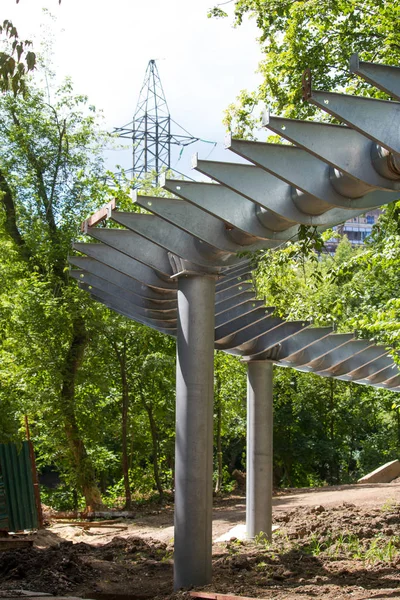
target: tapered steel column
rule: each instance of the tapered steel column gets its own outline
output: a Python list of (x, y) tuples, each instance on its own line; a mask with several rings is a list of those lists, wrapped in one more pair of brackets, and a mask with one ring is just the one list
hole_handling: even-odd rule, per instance
[(266, 361), (248, 361), (247, 407), (247, 460), (246, 483), (246, 532), (248, 538), (253, 538), (263, 531), (269, 540), (272, 534), (272, 497), (273, 475), (273, 363)]
[(180, 275), (178, 279), (178, 314), (177, 353), (176, 408), (175, 485), (175, 516), (174, 585), (175, 589), (206, 585), (212, 581), (212, 504), (213, 448), (213, 378), (215, 278), (202, 275)]

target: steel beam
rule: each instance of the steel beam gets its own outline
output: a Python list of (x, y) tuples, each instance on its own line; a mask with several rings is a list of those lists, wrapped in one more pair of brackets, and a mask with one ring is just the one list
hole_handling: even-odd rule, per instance
[[(233, 298), (242, 294), (246, 294), (250, 292), (253, 288), (252, 283), (244, 283), (238, 282), (236, 286), (228, 287), (230, 288), (220, 291), (216, 291), (216, 305), (223, 304)], [(254, 298), (254, 291), (253, 296)]]
[(176, 300), (176, 289), (173, 288), (169, 290), (155, 288), (145, 284), (93, 258), (77, 256), (72, 256), (67, 259), (69, 263), (88, 274), (104, 279), (113, 284), (123, 289), (138, 295), (146, 299), (152, 299), (161, 302), (168, 302), (172, 300)]
[(386, 366), (378, 372), (365, 378), (365, 384), (374, 384), (374, 385), (382, 383), (391, 378), (398, 373), (398, 367), (393, 361), (390, 365)]
[(339, 187), (340, 182), (334, 185), (335, 180), (328, 164), (301, 148), (288, 145), (268, 144), (244, 140), (230, 139), (229, 148), (237, 154), (278, 177), (301, 192), (293, 196), (293, 201), (300, 210), (311, 215), (319, 215), (334, 207), (354, 210), (359, 208), (363, 211), (381, 206), (394, 201), (398, 198), (398, 192), (389, 192), (385, 190), (375, 190), (369, 185), (361, 181), (347, 182), (347, 189), (342, 189), (343, 194), (334, 189)]
[[(309, 327), (302, 330), (296, 335), (280, 343), (277, 349), (276, 361), (281, 361), (286, 359), (292, 355), (305, 350), (314, 344), (322, 340), (332, 333), (332, 327)], [(262, 359), (263, 358), (268, 358), (268, 356), (263, 357), (259, 356), (254, 358)]]
[(388, 350), (381, 346), (371, 345), (360, 352), (356, 352), (346, 359), (328, 369), (330, 375), (336, 377), (348, 374), (360, 368), (365, 368), (372, 363), (372, 364), (388, 354)]
[(278, 317), (270, 317), (271, 308), (264, 307), (259, 309), (250, 314), (241, 315), (234, 319), (215, 328), (216, 349), (225, 349), (225, 344), (227, 339), (231, 340), (231, 335), (235, 336), (235, 345), (226, 347), (235, 347), (253, 340), (272, 328), (281, 326), (285, 322)]
[(254, 337), (254, 338), (237, 345), (236, 353), (242, 356), (251, 356), (273, 348), (291, 337), (295, 336), (304, 329), (309, 326), (309, 323), (302, 321), (296, 321), (288, 322), (282, 321), (280, 326), (271, 328), (267, 331), (263, 332), (261, 336)]
[(346, 220), (362, 214), (363, 210), (356, 210), (340, 208), (332, 208), (320, 214), (308, 214), (299, 209), (293, 200), (293, 196), (298, 196), (296, 189), (284, 181), (260, 168), (252, 165), (248, 165), (197, 160), (195, 169), (234, 191), (240, 194), (268, 211), (262, 214), (263, 222), (265, 226), (272, 229), (277, 226), (272, 223), (278, 219), (280, 230), (286, 229), (296, 224), (312, 226), (328, 227), (336, 225)]
[(346, 381), (352, 381), (357, 382), (357, 380), (362, 380), (366, 378), (383, 371), (385, 368), (393, 365), (393, 358), (390, 356), (383, 356), (382, 358), (378, 358), (344, 375), (337, 377)]
[(70, 276), (77, 280), (80, 284), (84, 284), (90, 288), (88, 289), (94, 288), (108, 294), (121, 301), (123, 301), (133, 305), (139, 308), (162, 312), (174, 309), (176, 313), (177, 305), (176, 297), (174, 300), (152, 299), (133, 293), (112, 283), (105, 279), (103, 279), (92, 274), (81, 270), (70, 270)]
[(374, 86), (388, 94), (388, 95), (400, 100), (400, 67), (384, 65), (360, 61), (358, 56), (355, 52), (350, 59), (350, 71), (356, 74)]
[(334, 349), (327, 353), (323, 356), (309, 362), (308, 367), (314, 371), (322, 374), (326, 371), (329, 371), (343, 364), (343, 361), (350, 359), (369, 348), (373, 345), (373, 342), (364, 340), (354, 340), (336, 349)]
[(202, 241), (214, 246), (220, 250), (232, 253), (237, 253), (241, 246), (248, 251), (253, 251), (267, 247), (275, 247), (279, 242), (273, 243), (273, 232), (267, 237), (268, 230), (264, 228), (262, 241), (252, 233), (244, 232), (240, 230), (236, 231), (234, 226), (229, 226), (231, 222), (225, 222), (183, 199), (162, 198), (143, 196), (137, 196), (135, 203)]
[(219, 300), (219, 302), (216, 302), (216, 314), (219, 314), (239, 305), (245, 304), (248, 301), (257, 303), (258, 307), (261, 308), (264, 304), (263, 300), (254, 300), (254, 292), (250, 286), (248, 287), (251, 289), (246, 289), (238, 291), (233, 295), (229, 296), (223, 300)]
[(388, 150), (396, 153), (400, 153), (400, 143), (398, 126), (400, 115), (400, 103), (357, 96), (353, 96), (330, 92), (321, 92), (312, 90), (309, 99), (310, 102), (377, 143)]
[[(219, 184), (200, 182), (184, 182), (166, 179), (164, 183), (164, 188), (173, 192), (180, 197), (200, 208), (203, 212), (207, 212), (245, 234), (268, 240), (277, 239), (286, 239), (297, 235), (297, 227), (287, 227), (287, 222), (276, 218), (270, 211), (267, 219), (260, 208), (253, 202), (248, 200), (243, 196)], [(270, 224), (270, 229), (264, 225), (266, 221)]]
[[(263, 119), (264, 126), (270, 130), (316, 157), (321, 159), (339, 172), (373, 187), (387, 190), (400, 189), (400, 175), (382, 163), (387, 163), (387, 157), (380, 158), (378, 149), (372, 141), (357, 131), (347, 126), (316, 122), (295, 120), (270, 116), (266, 113)], [(339, 182), (337, 174), (331, 172), (332, 180), (336, 178)], [(346, 185), (351, 185), (347, 180)]]
[(147, 239), (128, 230), (97, 228), (89, 228), (88, 235), (108, 246), (136, 260), (160, 273), (165, 277), (170, 277), (173, 272), (167, 253), (161, 248)]
[(287, 356), (283, 362), (285, 366), (296, 368), (301, 367), (327, 355), (328, 353), (349, 343), (355, 339), (354, 334), (332, 334), (318, 341), (304, 350), (299, 351)]
[(106, 304), (117, 306), (120, 310), (124, 310), (142, 319), (146, 319), (146, 324), (150, 325), (154, 324), (165, 329), (176, 329), (177, 325), (177, 310), (172, 310), (160, 311), (156, 310), (144, 309), (122, 300), (97, 288), (88, 289), (86, 284), (83, 283), (79, 285), (87, 290), (94, 296), (102, 301)]
[(226, 291), (234, 287), (238, 287), (239, 288), (245, 284), (252, 281), (252, 271), (250, 267), (244, 267), (243, 269), (239, 270), (233, 275), (223, 276), (220, 280), (216, 285), (216, 294)]
[(169, 278), (163, 278), (160, 273), (156, 273), (153, 269), (104, 244), (97, 244), (73, 243), (74, 249), (105, 265), (114, 269), (146, 285), (161, 291), (167, 290), (168, 291), (176, 289), (176, 283)]
[(134, 213), (119, 213), (113, 210), (112, 219), (116, 222), (126, 227), (131, 231), (148, 240), (158, 246), (177, 256), (203, 268), (213, 269), (216, 267), (221, 267), (233, 265), (240, 262), (239, 258), (231, 252), (223, 251), (217, 248), (195, 238), (191, 235), (175, 226), (154, 215), (146, 215)]
[(115, 299), (107, 299), (96, 293), (90, 292), (92, 297), (99, 302), (103, 304), (108, 308), (115, 311), (124, 316), (149, 327), (162, 333), (172, 336), (176, 336), (176, 328), (172, 327), (170, 322), (166, 323), (161, 320), (155, 319), (150, 319), (138, 315), (135, 311), (127, 309), (124, 304), (116, 302)]

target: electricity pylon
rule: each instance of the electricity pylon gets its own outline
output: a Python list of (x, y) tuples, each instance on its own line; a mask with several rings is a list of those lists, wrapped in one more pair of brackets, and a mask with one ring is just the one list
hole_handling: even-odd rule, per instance
[[(118, 137), (132, 140), (133, 154), (133, 167), (127, 171), (138, 181), (143, 178), (146, 174), (154, 172), (156, 181), (158, 183), (160, 173), (171, 168), (171, 146), (174, 145), (183, 148), (201, 139), (194, 137), (171, 118), (158, 70), (154, 58), (148, 64), (134, 115), (132, 121), (125, 125), (113, 130)], [(171, 133), (171, 123), (184, 134)]]

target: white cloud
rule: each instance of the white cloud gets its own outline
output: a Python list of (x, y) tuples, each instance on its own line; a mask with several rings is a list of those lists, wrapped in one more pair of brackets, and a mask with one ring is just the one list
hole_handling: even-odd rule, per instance
[[(221, 123), (223, 111), (243, 88), (254, 89), (260, 79), (255, 73), (261, 55), (256, 41), (257, 31), (254, 22), (246, 22), (238, 29), (232, 28), (232, 19), (216, 20), (207, 18), (207, 10), (214, 4), (214, 0), (94, 0), (65, 0), (59, 5), (57, 0), (20, 0), (18, 5), (12, 0), (2, 0), (0, 20), (12, 19), (22, 37), (40, 37), (40, 23), (44, 20), (42, 7), (47, 7), (57, 19), (54, 25), (56, 36), (54, 63), (59, 76), (71, 75), (78, 92), (87, 94), (94, 105), (103, 109), (108, 127), (122, 125), (131, 120), (148, 61), (156, 59), (172, 118), (196, 136), (223, 143), (224, 129)], [(187, 150), (181, 162), (189, 163), (191, 151)], [(207, 146), (200, 150), (205, 155), (210, 151)], [(221, 152), (215, 152), (211, 158), (220, 157)]]

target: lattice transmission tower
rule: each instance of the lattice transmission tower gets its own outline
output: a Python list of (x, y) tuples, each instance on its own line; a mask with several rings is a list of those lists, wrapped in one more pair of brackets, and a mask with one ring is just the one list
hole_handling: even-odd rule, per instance
[[(156, 183), (158, 183), (160, 173), (171, 168), (171, 146), (181, 146), (181, 155), (185, 147), (201, 139), (194, 137), (171, 118), (158, 70), (154, 58), (148, 64), (134, 115), (132, 121), (121, 127), (115, 128), (113, 133), (118, 135), (118, 137), (132, 140), (133, 156), (133, 167), (126, 171), (138, 180), (142, 179), (146, 174), (154, 172)], [(171, 131), (172, 128), (183, 133), (175, 133)]]

